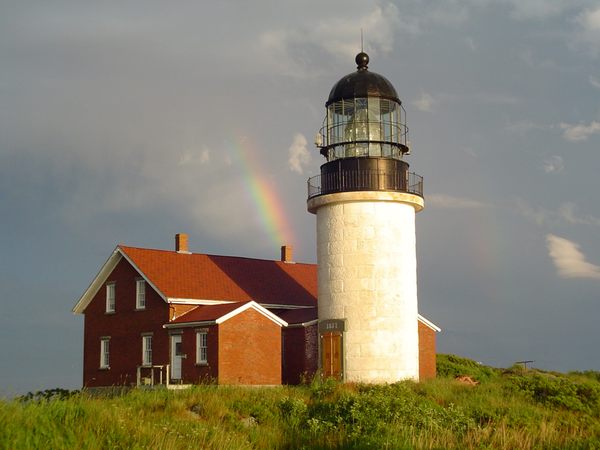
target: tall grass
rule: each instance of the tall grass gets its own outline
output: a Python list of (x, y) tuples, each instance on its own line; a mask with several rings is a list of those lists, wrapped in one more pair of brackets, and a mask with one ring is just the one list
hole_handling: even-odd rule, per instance
[[(58, 391), (0, 402), (0, 449), (61, 448), (101, 449), (122, 448), (144, 449), (148, 448), (259, 449), (333, 448), (414, 449), (600, 449), (600, 378), (594, 373), (564, 375), (537, 371), (503, 370), (484, 367), (472, 361), (449, 355), (439, 355), (438, 366), (442, 375), (438, 379), (420, 383), (404, 382), (381, 386), (341, 384), (328, 380), (297, 387), (251, 388), (204, 385), (181, 391), (151, 390), (132, 390), (115, 395), (93, 396), (85, 392), (70, 394)], [(467, 375), (481, 382), (476, 386), (465, 385), (453, 380), (456, 375)]]

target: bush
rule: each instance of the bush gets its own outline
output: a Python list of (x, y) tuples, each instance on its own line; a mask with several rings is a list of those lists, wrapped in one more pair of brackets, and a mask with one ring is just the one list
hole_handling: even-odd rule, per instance
[(453, 378), (460, 376), (468, 376), (480, 382), (489, 380), (499, 376), (501, 372), (497, 369), (477, 363), (477, 362), (470, 359), (453, 355), (438, 354), (436, 362), (437, 370), (437, 375), (440, 377)]
[(28, 392), (27, 394), (17, 397), (17, 400), (21, 402), (36, 402), (45, 401), (66, 400), (81, 393), (77, 390), (70, 390), (59, 388), (54, 388), (33, 392)]
[(564, 376), (557, 376), (540, 373), (535, 373), (531, 375), (513, 376), (510, 378), (513, 385), (518, 389), (537, 402), (556, 407), (559, 407), (574, 411), (579, 411), (593, 414), (597, 416), (600, 415), (600, 384), (592, 382), (576, 382)]
[(332, 378), (322, 379), (319, 377), (315, 377), (312, 382), (310, 386), (311, 396), (314, 399), (323, 399), (332, 395), (340, 383)]
[(314, 433), (322, 433), (332, 431), (345, 432), (350, 440), (366, 439), (380, 433), (385, 434), (391, 425), (400, 426), (423, 430), (451, 430), (460, 434), (475, 426), (475, 422), (459, 407), (452, 404), (445, 408), (415, 392), (411, 382), (402, 382), (389, 385), (356, 385), (356, 391), (345, 390), (330, 398), (312, 402), (308, 407), (307, 426)]
[(586, 371), (579, 371), (569, 372), (568, 376), (575, 376), (582, 377), (590, 379), (594, 381), (600, 382), (600, 371), (596, 371), (588, 370)]
[(307, 405), (302, 399), (286, 397), (279, 401), (278, 406), (279, 411), (284, 421), (291, 425), (293, 427), (297, 427), (302, 424), (307, 420)]

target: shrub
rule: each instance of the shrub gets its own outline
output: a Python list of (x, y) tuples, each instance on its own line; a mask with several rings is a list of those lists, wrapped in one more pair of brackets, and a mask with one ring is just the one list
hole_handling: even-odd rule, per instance
[(590, 379), (594, 381), (600, 382), (600, 371), (586, 370), (588, 371), (577, 371), (569, 372), (568, 374), (569, 376), (573, 376), (582, 377)]
[(592, 382), (575, 382), (564, 376), (557, 376), (540, 373), (535, 373), (531, 375), (513, 376), (510, 379), (515, 387), (537, 402), (556, 407), (561, 407), (569, 410), (578, 411), (589, 413), (596, 415), (600, 415), (600, 384)]
[(460, 434), (473, 427), (476, 423), (461, 408), (451, 404), (445, 408), (415, 392), (411, 382), (402, 382), (389, 385), (378, 386), (372, 385), (357, 385), (356, 391), (345, 390), (330, 398), (313, 401), (308, 408), (307, 426), (314, 433), (321, 433), (333, 430), (344, 432), (350, 440), (366, 439), (379, 433), (386, 434), (389, 427), (393, 425), (423, 430), (451, 430)]
[(27, 394), (17, 397), (17, 400), (21, 402), (34, 402), (47, 401), (62, 400), (66, 400), (81, 393), (77, 390), (70, 390), (59, 388), (54, 388), (33, 392), (28, 392)]
[(452, 355), (438, 354), (436, 359), (437, 373), (438, 377), (454, 378), (461, 376), (468, 376), (480, 382), (489, 380), (499, 376), (500, 374), (500, 370), (478, 363), (470, 359)]
[(312, 382), (310, 387), (311, 395), (312, 399), (322, 399), (331, 396), (335, 391), (337, 387), (340, 383), (332, 378), (321, 379), (320, 377), (315, 377)]
[(307, 418), (307, 405), (302, 399), (296, 398), (285, 397), (279, 401), (278, 408), (281, 415), (284, 420), (293, 427), (297, 427), (305, 422)]

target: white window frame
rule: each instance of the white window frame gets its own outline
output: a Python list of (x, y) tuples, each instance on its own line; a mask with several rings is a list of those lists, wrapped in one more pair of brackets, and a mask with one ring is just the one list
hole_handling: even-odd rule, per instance
[(202, 365), (206, 365), (208, 362), (208, 342), (207, 337), (209, 332), (205, 330), (197, 330), (196, 333), (196, 364)]
[(142, 366), (152, 366), (152, 335), (142, 335)]
[(110, 341), (110, 337), (101, 337), (100, 340), (100, 369), (110, 369), (110, 347), (109, 345)]
[(116, 283), (112, 282), (106, 284), (106, 313), (114, 313), (115, 311), (116, 299)]
[(144, 279), (136, 279), (136, 309), (141, 310), (146, 309), (146, 283)]

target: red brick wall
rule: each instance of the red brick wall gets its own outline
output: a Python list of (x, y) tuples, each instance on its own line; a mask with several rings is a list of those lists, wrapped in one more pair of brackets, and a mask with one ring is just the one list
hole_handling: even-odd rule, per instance
[[(115, 283), (115, 313), (106, 315), (106, 286), (101, 287), (84, 312), (84, 349), (83, 386), (103, 386), (136, 384), (136, 367), (142, 363), (142, 333), (152, 332), (153, 364), (169, 364), (168, 343), (168, 334), (161, 326), (168, 322), (169, 308), (163, 299), (146, 283), (146, 310), (135, 311), (136, 293), (136, 279), (141, 277), (125, 259), (121, 259), (106, 281)], [(101, 336), (110, 336), (110, 369), (100, 369), (100, 340)]]
[(317, 323), (306, 328), (306, 336), (305, 340), (306, 344), (305, 352), (306, 364), (306, 373), (311, 379), (318, 370), (318, 330)]
[(287, 328), (283, 329), (283, 364), (282, 375), (284, 384), (298, 384), (304, 380), (310, 381), (317, 369), (317, 357), (318, 353), (317, 344), (317, 326), (313, 325), (308, 327)]
[(419, 375), (421, 381), (429, 378), (435, 378), (436, 374), (436, 332), (419, 321), (418, 323), (419, 343)]
[[(212, 326), (193, 328), (184, 328), (182, 335), (182, 348), (187, 357), (182, 360), (182, 380), (184, 384), (194, 384), (217, 381), (218, 373), (218, 325), (210, 325)], [(207, 354), (208, 364), (204, 365), (200, 365), (196, 364), (196, 329), (204, 329), (208, 330), (207, 339)]]
[(281, 327), (253, 309), (249, 309), (218, 325), (219, 327), (218, 345), (219, 349), (218, 362), (218, 384), (245, 384), (270, 385), (281, 384), (282, 377), (281, 370)]

